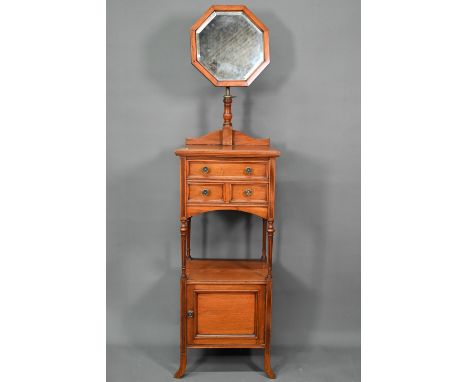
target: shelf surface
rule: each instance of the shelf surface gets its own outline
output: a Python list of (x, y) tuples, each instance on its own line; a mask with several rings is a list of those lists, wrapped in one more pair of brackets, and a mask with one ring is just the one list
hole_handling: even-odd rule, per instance
[(187, 283), (197, 283), (201, 282), (214, 283), (265, 283), (268, 271), (266, 262), (259, 260), (236, 260), (214, 259), (188, 259), (186, 265)]

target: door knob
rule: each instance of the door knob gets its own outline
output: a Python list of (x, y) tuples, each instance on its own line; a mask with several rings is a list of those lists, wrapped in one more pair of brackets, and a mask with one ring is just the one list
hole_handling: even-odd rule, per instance
[(188, 310), (190, 311), (187, 311), (187, 316), (188, 318), (192, 318), (194, 316), (194, 312), (192, 310)]

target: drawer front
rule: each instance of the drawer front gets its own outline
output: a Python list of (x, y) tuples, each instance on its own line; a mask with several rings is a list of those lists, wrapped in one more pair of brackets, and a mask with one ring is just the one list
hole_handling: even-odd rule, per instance
[(266, 203), (268, 199), (268, 184), (232, 184), (231, 202), (236, 203), (240, 202), (251, 203)]
[(223, 195), (223, 184), (188, 184), (188, 202), (204, 202), (208, 203), (219, 202), (224, 202)]
[(261, 162), (234, 162), (202, 161), (189, 161), (188, 172), (188, 178), (210, 178), (225, 177), (247, 179), (251, 178), (262, 179), (266, 179), (268, 174), (268, 162), (265, 161)]
[(192, 284), (187, 287), (187, 309), (192, 312), (187, 320), (188, 340), (189, 345), (213, 344), (262, 344), (264, 340), (265, 296), (265, 285), (218, 285)]

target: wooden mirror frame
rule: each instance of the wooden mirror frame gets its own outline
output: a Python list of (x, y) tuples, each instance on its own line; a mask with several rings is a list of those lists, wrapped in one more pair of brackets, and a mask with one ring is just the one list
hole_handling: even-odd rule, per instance
[[(191, 56), (192, 64), (209, 80), (216, 86), (223, 86), (228, 87), (232, 86), (245, 87), (250, 85), (255, 79), (265, 68), (270, 63), (269, 40), (269, 32), (267, 27), (244, 5), (213, 5), (202, 15), (190, 29), (191, 51)], [(210, 16), (215, 11), (241, 11), (256, 26), (263, 32), (264, 54), (264, 60), (252, 73), (246, 80), (229, 80), (219, 81), (198, 61), (197, 56), (196, 31)]]

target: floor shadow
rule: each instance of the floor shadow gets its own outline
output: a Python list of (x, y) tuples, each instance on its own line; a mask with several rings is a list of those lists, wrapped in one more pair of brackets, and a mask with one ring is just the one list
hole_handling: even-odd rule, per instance
[(285, 148), (281, 148), (282, 155), (277, 163), (276, 236), (273, 269), (273, 345), (288, 346), (291, 350), (283, 354), (279, 353), (279, 362), (274, 366), (278, 372), (295, 353), (310, 347), (312, 343), (321, 307), (320, 294), (325, 256), (326, 226), (323, 209), (326, 204), (326, 195), (325, 188), (327, 173), (326, 169), (322, 163), (311, 161), (309, 157)]
[(253, 371), (263, 373), (262, 367), (252, 359), (252, 349), (190, 349), (190, 358), (195, 361), (188, 362), (187, 371), (188, 374), (196, 371), (212, 372), (219, 371)]

